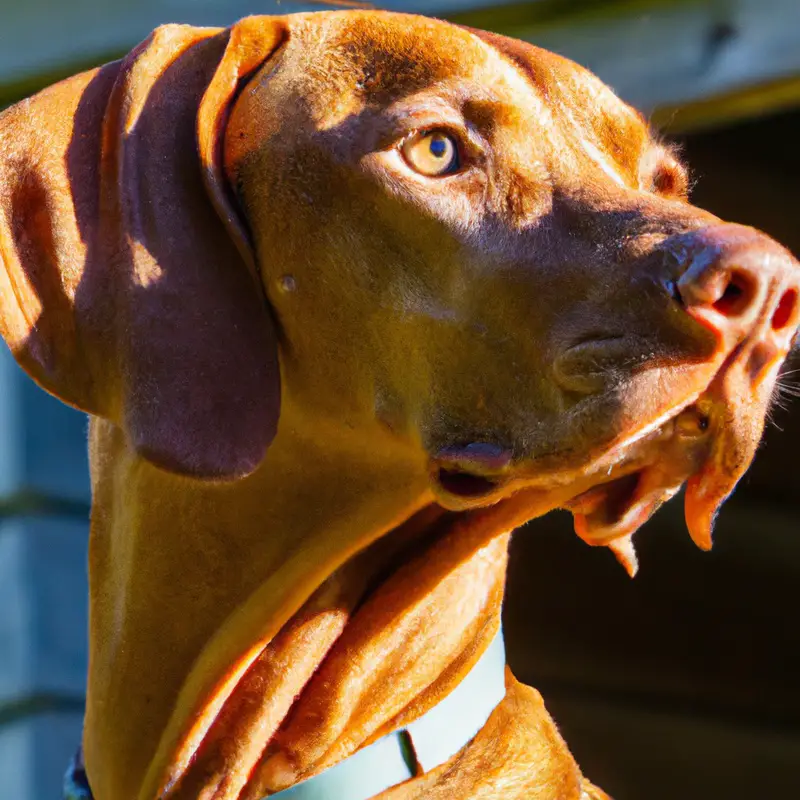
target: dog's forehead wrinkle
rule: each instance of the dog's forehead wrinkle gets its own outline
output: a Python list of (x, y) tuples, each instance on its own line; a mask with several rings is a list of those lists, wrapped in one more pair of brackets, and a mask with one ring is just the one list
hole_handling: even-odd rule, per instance
[(554, 150), (556, 160), (562, 170), (584, 175), (590, 167), (617, 186), (638, 188), (641, 159), (651, 143), (651, 131), (640, 113), (619, 99), (610, 88), (589, 72), (571, 61), (527, 43), (480, 31), (472, 32), (496, 51), (531, 88), (530, 96), (545, 99), (543, 114), (553, 113), (555, 121), (552, 132), (559, 138)]
[[(465, 76), (465, 69), (471, 69), (473, 64), (480, 59), (480, 51), (466, 34), (439, 20), (404, 14), (402, 28), (387, 15), (350, 13), (338, 15), (331, 14), (332, 32), (326, 43), (325, 57), (347, 64), (354, 86), (363, 85), (364, 89), (392, 91), (407, 89), (414, 86), (421, 88), (439, 79), (455, 75)], [(452, 41), (455, 36), (459, 39), (460, 48)], [(465, 45), (472, 58), (465, 58)]]
[(566, 119), (572, 129), (573, 135), (565, 139), (572, 144), (572, 151), (579, 150), (597, 167), (618, 186), (625, 187), (630, 183), (619, 172), (618, 166), (614, 157), (608, 153), (608, 147), (600, 143), (596, 134), (583, 120), (579, 120), (568, 104), (564, 104), (560, 112)]
[[(448, 37), (440, 38), (442, 22), (408, 16), (409, 26), (400, 34), (378, 18), (355, 17), (346, 24), (333, 14), (323, 33), (313, 30), (302, 35), (301, 56), (306, 71), (320, 75), (314, 86), (325, 95), (332, 95), (332, 90), (384, 99), (403, 96), (416, 91), (428, 90), (440, 83), (447, 88), (448, 94), (459, 93), (462, 101), (471, 98), (500, 102), (499, 97), (511, 93), (525, 98), (543, 114), (548, 109), (536, 87), (530, 84), (492, 47), (463, 31), (463, 45), (468, 45), (469, 58), (455, 46), (452, 40), (454, 28), (447, 26)], [(505, 114), (520, 103), (505, 101)], [(443, 40), (450, 46), (443, 47)]]

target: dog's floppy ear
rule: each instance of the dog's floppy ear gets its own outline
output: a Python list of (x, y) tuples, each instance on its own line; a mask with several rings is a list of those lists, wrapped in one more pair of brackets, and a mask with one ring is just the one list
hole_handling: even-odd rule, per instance
[(223, 32), (172, 25), (159, 29), (123, 61), (65, 81), (6, 111), (0, 118), (0, 330), (21, 365), (46, 389), (70, 404), (120, 424), (139, 453), (161, 467), (197, 477), (228, 478), (249, 474), (259, 464), (276, 431), (280, 399), (280, 382), (275, 330), (249, 244), (246, 223), (239, 217), (220, 163), (227, 110), (243, 81), (277, 50), (287, 35), (282, 19), (254, 16)]

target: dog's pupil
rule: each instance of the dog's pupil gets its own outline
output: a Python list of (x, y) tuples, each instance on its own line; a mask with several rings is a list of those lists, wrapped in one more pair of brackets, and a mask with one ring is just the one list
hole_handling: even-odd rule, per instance
[(430, 151), (435, 157), (440, 158), (445, 155), (447, 147), (446, 140), (442, 137), (436, 137), (431, 140), (430, 147)]

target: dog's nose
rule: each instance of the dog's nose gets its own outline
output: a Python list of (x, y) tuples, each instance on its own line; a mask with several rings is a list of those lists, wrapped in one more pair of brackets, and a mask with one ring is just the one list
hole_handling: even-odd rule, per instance
[(678, 250), (689, 265), (676, 284), (680, 300), (688, 313), (719, 336), (728, 351), (747, 338), (755, 336), (772, 352), (786, 352), (789, 348), (800, 318), (800, 265), (789, 252), (767, 236), (751, 228), (732, 224), (723, 224), (695, 231), (682, 237)]

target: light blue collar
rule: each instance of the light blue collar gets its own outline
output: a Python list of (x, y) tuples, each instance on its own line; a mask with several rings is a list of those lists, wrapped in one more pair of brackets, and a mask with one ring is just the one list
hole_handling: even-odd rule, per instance
[(269, 800), (365, 800), (418, 775), (418, 766), (427, 773), (445, 762), (462, 749), (480, 730), (505, 695), (505, 648), (501, 629), (487, 649), (472, 669), (452, 692), (424, 715), (403, 729), (390, 733), (323, 772), (290, 788), (269, 796)]

